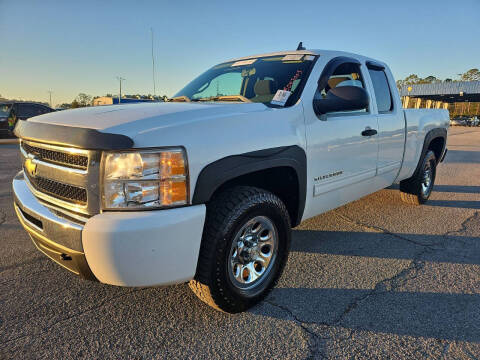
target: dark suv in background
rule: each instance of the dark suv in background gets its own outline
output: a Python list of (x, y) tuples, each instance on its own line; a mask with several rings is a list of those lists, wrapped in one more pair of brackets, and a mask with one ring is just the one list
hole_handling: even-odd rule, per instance
[(0, 137), (13, 136), (13, 129), (15, 125), (18, 120), (26, 120), (31, 117), (55, 111), (55, 110), (45, 105), (39, 103), (27, 102), (4, 102), (0, 104)]

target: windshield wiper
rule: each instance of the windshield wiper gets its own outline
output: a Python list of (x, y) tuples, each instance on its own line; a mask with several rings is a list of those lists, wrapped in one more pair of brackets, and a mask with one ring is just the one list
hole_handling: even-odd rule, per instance
[(168, 102), (190, 102), (191, 100), (191, 99), (184, 95), (180, 95), (182, 96), (178, 96), (171, 98), (168, 99)]
[(241, 95), (224, 95), (220, 96), (213, 96), (209, 97), (192, 99), (191, 101), (230, 101), (234, 102), (238, 101), (245, 102), (252, 102), (249, 99)]

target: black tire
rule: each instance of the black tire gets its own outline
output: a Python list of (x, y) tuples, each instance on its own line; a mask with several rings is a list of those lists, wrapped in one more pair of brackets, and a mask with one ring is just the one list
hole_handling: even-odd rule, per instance
[[(436, 167), (437, 163), (434, 151), (428, 150), (425, 154), (422, 160), (421, 165), (419, 168), (411, 178), (401, 181), (400, 186), (401, 198), (406, 203), (416, 205), (424, 204), (430, 196), (432, 192), (436, 175)], [(428, 186), (426, 186), (426, 172), (427, 170), (431, 171), (429, 176), (430, 180)]]
[[(291, 227), (288, 212), (282, 201), (272, 193), (255, 187), (239, 186), (222, 191), (207, 204), (207, 212), (195, 279), (189, 282), (189, 286), (198, 297), (207, 304), (218, 310), (230, 313), (235, 313), (244, 311), (261, 301), (276, 284), (282, 272), (288, 257), (291, 239)], [(278, 238), (275, 255), (275, 261), (272, 260), (267, 271), (258, 278), (258, 283), (254, 284), (249, 288), (240, 288), (229, 273), (229, 264), (231, 256), (232, 243), (246, 224), (257, 218), (267, 218), (274, 225), (276, 238)]]

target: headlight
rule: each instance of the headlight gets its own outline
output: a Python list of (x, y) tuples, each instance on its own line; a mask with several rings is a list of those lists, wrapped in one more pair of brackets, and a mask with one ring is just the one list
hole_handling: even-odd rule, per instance
[(102, 195), (103, 209), (120, 209), (124, 208), (135, 209), (143, 209), (168, 207), (188, 204), (188, 175), (186, 157), (183, 148), (153, 150), (117, 152), (104, 152), (102, 157), (103, 183)]

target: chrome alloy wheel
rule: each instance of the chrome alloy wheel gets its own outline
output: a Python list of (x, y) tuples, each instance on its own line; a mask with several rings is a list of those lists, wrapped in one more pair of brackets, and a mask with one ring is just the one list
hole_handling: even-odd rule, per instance
[(426, 198), (428, 197), (432, 189), (433, 181), (433, 173), (430, 162), (425, 163), (424, 171), (421, 186), (422, 195)]
[(232, 243), (229, 255), (228, 268), (228, 272), (230, 279), (235, 286), (241, 289), (248, 289), (257, 286), (265, 279), (272, 268), (276, 259), (278, 250), (278, 234), (275, 226), (271, 220), (264, 216), (257, 216), (245, 223), (237, 233)]

